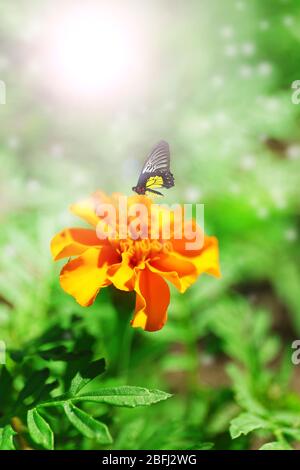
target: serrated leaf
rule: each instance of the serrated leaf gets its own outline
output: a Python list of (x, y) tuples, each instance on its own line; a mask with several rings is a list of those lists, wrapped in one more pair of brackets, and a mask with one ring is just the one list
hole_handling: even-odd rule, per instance
[(64, 406), (64, 410), (67, 417), (72, 424), (74, 426), (85, 436), (89, 438), (96, 439), (100, 443), (104, 445), (111, 444), (112, 442), (112, 438), (107, 427), (104, 423), (98, 421), (71, 403), (66, 403)]
[(76, 352), (69, 351), (66, 347), (62, 345), (63, 346), (58, 346), (44, 350), (42, 350), (38, 351), (38, 353), (44, 360), (61, 361), (77, 361), (90, 354), (90, 350), (84, 350)]
[(34, 396), (34, 397), (38, 396), (44, 386), (45, 383), (49, 376), (49, 370), (50, 369), (46, 368), (38, 371), (35, 371), (28, 379), (25, 385), (21, 391), (18, 398), (18, 403), (23, 402), (26, 398), (30, 396)]
[(48, 360), (64, 360), (64, 359), (68, 353), (67, 347), (63, 346), (57, 346), (47, 349), (38, 351), (38, 353), (43, 359)]
[(13, 438), (16, 433), (12, 427), (11, 425), (7, 425), (3, 428), (0, 428), (0, 450), (14, 450), (16, 449), (14, 443)]
[(91, 401), (100, 403), (104, 403), (116, 406), (126, 407), (147, 406), (161, 401), (171, 397), (171, 395), (165, 392), (158, 390), (150, 390), (145, 388), (130, 386), (120, 386), (122, 387), (104, 388), (97, 392), (78, 395), (75, 401)]
[(222, 433), (228, 430), (229, 424), (234, 417), (236, 416), (240, 409), (235, 403), (230, 402), (228, 403), (224, 403), (221, 408), (220, 406), (216, 411), (210, 418), (209, 422), (206, 427), (206, 431), (208, 432), (210, 436)]
[(239, 416), (231, 420), (230, 427), (229, 431), (232, 439), (234, 439), (238, 437), (242, 434), (246, 435), (250, 432), (256, 429), (262, 428), (267, 429), (269, 428), (269, 423), (265, 420), (257, 416), (250, 413), (241, 413)]
[(261, 343), (261, 347), (259, 353), (260, 359), (263, 364), (268, 364), (277, 355), (281, 345), (280, 341), (278, 337), (273, 336), (265, 339), (265, 341)]
[(292, 448), (287, 444), (283, 444), (276, 441), (272, 442), (270, 442), (265, 444), (262, 446), (261, 446), (259, 450), (292, 450)]
[(45, 400), (52, 397), (50, 395), (53, 390), (55, 390), (59, 385), (59, 381), (57, 380), (55, 380), (51, 382), (46, 384), (45, 385), (42, 389), (41, 392), (38, 397), (39, 401)]
[(102, 358), (92, 362), (86, 366), (81, 368), (73, 378), (71, 382), (70, 389), (70, 394), (75, 394), (77, 393), (92, 380), (103, 373), (105, 370), (105, 362), (104, 358)]
[(115, 406), (126, 407), (147, 406), (161, 401), (171, 397), (172, 395), (159, 390), (150, 390), (145, 388), (132, 386), (119, 386), (121, 387), (103, 388), (96, 392), (92, 392), (73, 396), (68, 393), (58, 396), (50, 400), (40, 403), (38, 407), (62, 406), (66, 403), (75, 403), (85, 401), (99, 403), (103, 403)]
[(260, 404), (252, 392), (250, 383), (248, 378), (245, 372), (241, 371), (237, 366), (233, 364), (229, 364), (226, 370), (233, 382), (233, 386), (236, 396), (236, 400), (241, 407), (247, 409), (251, 413), (257, 415), (265, 415), (266, 411), (264, 407)]
[(49, 425), (45, 419), (40, 415), (36, 408), (35, 408), (28, 411), (27, 416), (27, 423), (29, 432), (33, 440), (39, 445), (43, 446), (44, 448), (52, 450), (54, 447), (54, 438), (53, 433)]

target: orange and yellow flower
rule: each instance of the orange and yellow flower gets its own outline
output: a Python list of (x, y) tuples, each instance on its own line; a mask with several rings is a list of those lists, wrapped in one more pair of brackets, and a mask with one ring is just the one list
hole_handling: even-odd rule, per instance
[[(155, 331), (161, 329), (167, 320), (167, 312), (170, 300), (170, 290), (166, 281), (170, 282), (182, 293), (196, 281), (197, 277), (203, 273), (220, 276), (219, 263), (218, 242), (215, 237), (204, 236), (204, 242), (201, 248), (194, 250), (189, 250), (185, 247), (187, 242), (191, 242), (190, 233), (200, 229), (194, 221), (185, 222), (184, 229), (173, 224), (169, 240), (164, 239), (162, 235), (158, 239), (142, 238), (134, 240), (130, 237), (122, 240), (112, 236), (101, 240), (97, 235), (97, 228), (102, 221), (98, 214), (97, 207), (102, 203), (111, 203), (116, 209), (116, 222), (121, 224), (118, 209), (118, 201), (120, 196), (116, 194), (109, 198), (101, 192), (97, 192), (84, 201), (71, 206), (71, 211), (90, 224), (93, 228), (66, 228), (56, 235), (51, 242), (51, 250), (54, 260), (65, 258), (72, 258), (63, 268), (60, 275), (61, 286), (68, 294), (72, 295), (81, 306), (90, 306), (94, 301), (101, 288), (112, 284), (118, 289), (125, 291), (136, 291), (135, 311), (131, 323), (133, 327), (140, 327), (148, 331)], [(128, 210), (134, 204), (145, 204), (147, 208), (160, 207), (153, 204), (147, 196), (132, 196), (127, 199), (127, 206)], [(182, 230), (182, 239), (175, 235), (178, 230)], [(159, 226), (159, 235), (163, 233), (163, 226)]]

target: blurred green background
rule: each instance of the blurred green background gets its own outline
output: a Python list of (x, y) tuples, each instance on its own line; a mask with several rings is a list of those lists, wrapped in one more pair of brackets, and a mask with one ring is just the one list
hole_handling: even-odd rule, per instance
[[(171, 399), (146, 409), (127, 410), (93, 406), (93, 411), (110, 425), (115, 449), (221, 448), (256, 449), (267, 443), (276, 448), (298, 447), (300, 440), (300, 367), (292, 364), (292, 342), (300, 336), (299, 202), (300, 192), (300, 107), (291, 103), (291, 83), (300, 78), (300, 59), (299, 6), (297, 0), (223, 0), (88, 2), (76, 3), (92, 11), (96, 7), (100, 23), (102, 10), (128, 29), (131, 42), (124, 41), (124, 60), (122, 65), (116, 49), (107, 59), (107, 50), (112, 43), (110, 35), (90, 44), (93, 59), (90, 71), (85, 69), (85, 28), (80, 32), (83, 46), (76, 51), (66, 50), (67, 75), (61, 73), (62, 62), (56, 61), (54, 42), (74, 32), (65, 30), (76, 2), (49, 0), (11, 0), (0, 5), (0, 78), (6, 85), (6, 105), (0, 105), (0, 248), (0, 340), (5, 341), (8, 350), (25, 351), (27, 346), (43, 342), (41, 335), (58, 327), (64, 331), (51, 339), (51, 345), (64, 344), (71, 348), (90, 345), (93, 357), (106, 357), (108, 371), (101, 381), (106, 385), (127, 384), (160, 389), (175, 394)], [(164, 202), (197, 202), (205, 204), (205, 228), (207, 233), (219, 237), (222, 280), (203, 276), (183, 296), (173, 291), (168, 322), (162, 331), (148, 334), (129, 328), (130, 308), (110, 289), (103, 290), (92, 307), (84, 309), (60, 289), (58, 277), (60, 266), (51, 262), (49, 240), (60, 229), (81, 224), (68, 211), (69, 205), (97, 189), (130, 194), (146, 154), (154, 143), (163, 138), (170, 143), (172, 168), (177, 186), (166, 192)], [(96, 442), (68, 429), (66, 424), (52, 417), (58, 448), (102, 448)], [(15, 379), (15, 394), (21, 388), (31, 369), (41, 366), (42, 358), (24, 359), (23, 366), (8, 356), (7, 365)], [(113, 78), (92, 89), (89, 77), (107, 67), (112, 67)], [(49, 365), (54, 376), (60, 377), (61, 371), (55, 361)], [(134, 64), (125, 61), (127, 52)]]

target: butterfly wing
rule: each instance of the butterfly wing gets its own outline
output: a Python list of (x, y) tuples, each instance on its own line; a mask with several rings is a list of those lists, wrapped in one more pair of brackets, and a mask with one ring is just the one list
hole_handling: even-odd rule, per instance
[(153, 189), (162, 187), (167, 188), (174, 186), (174, 178), (170, 170), (170, 155), (169, 144), (162, 140), (155, 145), (150, 152), (145, 162), (138, 182), (138, 186), (142, 186), (148, 189)]
[(151, 189), (159, 188), (163, 187), (163, 183), (164, 183), (163, 177), (158, 175), (154, 176), (149, 175), (147, 179), (145, 184), (146, 188), (153, 188)]
[(156, 144), (152, 149), (149, 154), (145, 162), (142, 170), (142, 174), (149, 173), (155, 173), (158, 171), (170, 171), (170, 153), (169, 144), (162, 140)]

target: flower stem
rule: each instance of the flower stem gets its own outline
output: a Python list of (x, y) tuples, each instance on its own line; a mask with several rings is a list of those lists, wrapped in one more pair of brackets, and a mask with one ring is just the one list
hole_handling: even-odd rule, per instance
[(132, 343), (134, 334), (134, 329), (127, 322), (123, 330), (124, 331), (121, 343), (120, 351), (119, 352), (118, 371), (120, 375), (123, 379), (124, 385), (127, 384), (130, 363), (130, 359), (132, 347)]

